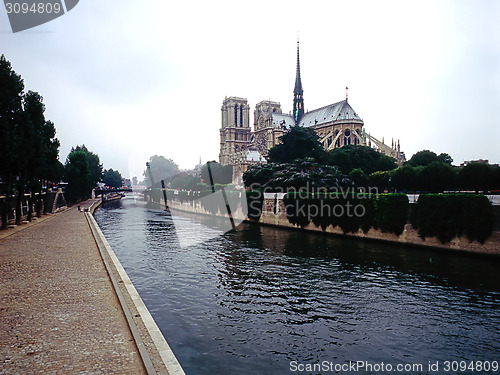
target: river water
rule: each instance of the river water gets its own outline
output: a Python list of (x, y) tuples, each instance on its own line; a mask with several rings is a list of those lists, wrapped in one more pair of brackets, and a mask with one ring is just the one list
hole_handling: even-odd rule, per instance
[[(500, 277), (498, 260), (430, 250), (335, 238), (327, 235), (277, 229), (253, 224), (241, 224), (236, 232), (223, 233), (195, 217), (173, 218), (165, 211), (147, 208), (129, 196), (120, 201), (107, 203), (97, 210), (95, 218), (187, 374), (256, 374), (335, 373), (333, 365), (347, 365), (351, 361), (363, 361), (355, 371), (340, 371), (340, 373), (382, 373), (381, 363), (392, 366), (393, 373), (465, 374), (494, 373), (481, 370), (450, 371), (453, 364), (458, 369), (461, 361), (500, 361)], [(198, 239), (190, 246), (180, 246), (179, 237)], [(417, 367), (397, 372), (397, 365), (422, 365), (422, 371)]]

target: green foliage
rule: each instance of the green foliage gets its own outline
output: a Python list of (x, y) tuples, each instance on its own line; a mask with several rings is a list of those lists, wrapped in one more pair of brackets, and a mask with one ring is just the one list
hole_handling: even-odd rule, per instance
[(390, 190), (395, 189), (399, 191), (410, 192), (439, 192), (450, 191), (473, 190), (477, 192), (482, 191), (498, 190), (500, 187), (500, 178), (495, 176), (500, 176), (500, 168), (483, 163), (471, 163), (462, 168), (455, 167), (441, 161), (432, 161), (424, 166), (420, 165), (416, 167), (407, 163), (401, 167), (388, 172), (378, 172), (372, 173), (369, 177), (369, 185), (376, 186), (382, 191), (386, 189)]
[(163, 156), (153, 155), (155, 156), (151, 156), (148, 163), (150, 168), (145, 170), (143, 174), (145, 178), (145, 185), (150, 187), (154, 184), (156, 186), (160, 186), (161, 180), (167, 180), (171, 178), (179, 173), (178, 165), (174, 163), (172, 159), (167, 159)]
[[(391, 173), (391, 186), (400, 191), (417, 191), (419, 184), (419, 177), (420, 171), (422, 167), (416, 167), (406, 164), (399, 168), (398, 168)], [(387, 186), (389, 186), (389, 182), (387, 182)]]
[(420, 184), (420, 189), (429, 192), (441, 192), (452, 189), (456, 186), (456, 173), (452, 167), (439, 161), (434, 161), (421, 168), (418, 176)]
[(19, 125), (21, 119), (22, 109), (22, 99), (24, 88), (24, 83), (20, 76), (13, 71), (10, 62), (6, 60), (4, 54), (0, 58), (0, 161), (0, 176), (3, 182), (8, 185), (11, 181), (19, 172), (18, 164), (22, 156), (19, 151), (22, 146), (23, 136), (20, 132)]
[(447, 243), (457, 236), (466, 235), (469, 240), (484, 243), (491, 234), (493, 226), (493, 213), (491, 204), (485, 195), (459, 194), (421, 194), (411, 216), (412, 224), (414, 228), (418, 229), (419, 235), (423, 238), (434, 236), (438, 238), (442, 243)]
[(269, 150), (268, 157), (268, 162), (275, 163), (290, 163), (297, 159), (311, 158), (318, 162), (322, 160), (325, 154), (325, 151), (319, 141), (317, 133), (313, 129), (299, 126), (292, 126), (289, 131), (280, 137), (281, 143)]
[(29, 91), (23, 98), (24, 116), (25, 130), (26, 128), (24, 147), (24, 160), (26, 160), (26, 172), (29, 179), (38, 179), (54, 177), (53, 172), (58, 162), (58, 156), (59, 142), (55, 135), (56, 131), (54, 125), (51, 121), (47, 121), (44, 116), (45, 108), (42, 97), (37, 92)]
[(438, 155), (438, 161), (439, 161), (443, 163), (451, 166), (453, 161), (453, 159), (449, 154), (445, 153), (442, 153)]
[(93, 189), (101, 179), (102, 175), (102, 166), (98, 155), (88, 150), (85, 145), (73, 147), (66, 160), (65, 167), (65, 178), (68, 183), (67, 192), (69, 202), (75, 202), (89, 198)]
[(405, 194), (390, 194), (377, 196), (357, 193), (352, 193), (336, 194), (314, 194), (302, 192), (287, 193), (283, 198), (287, 217), (290, 223), (302, 227), (306, 226), (312, 221), (316, 227), (321, 227), (324, 231), (330, 225), (334, 227), (338, 226), (346, 233), (354, 233), (361, 229), (366, 233), (372, 227), (379, 228), (383, 231), (397, 234), (401, 234), (404, 228), (408, 211), (408, 200)]
[(363, 170), (359, 168), (354, 168), (356, 169), (352, 169), (349, 173), (349, 177), (355, 186), (360, 187), (368, 187), (369, 183), (369, 181), (368, 177)]
[(232, 182), (233, 169), (232, 165), (228, 165), (224, 166), (214, 161), (207, 162), (202, 168), (201, 175), (202, 182), (209, 186), (210, 186), (211, 182), (210, 178), (209, 167), (210, 165), (210, 171), (212, 175), (212, 180), (213, 184), (228, 184)]
[(406, 164), (413, 166), (426, 166), (434, 162), (439, 162), (444, 164), (451, 165), (453, 161), (450, 155), (446, 153), (442, 153), (438, 155), (434, 152), (429, 150), (423, 150), (416, 153), (412, 156), (410, 160), (408, 160)]
[(495, 185), (495, 169), (500, 169), (499, 167), (494, 167), (484, 163), (478, 162), (471, 162), (459, 170), (458, 176), (459, 184), (463, 190), (472, 190), (478, 192), (482, 190), (495, 189), (499, 189), (500, 185)]
[(424, 166), (419, 166), (415, 167), (411, 165), (407, 164), (391, 172), (391, 186), (399, 191), (414, 192), (418, 191), (435, 192), (442, 192), (446, 190), (451, 190), (456, 188), (456, 177), (457, 173), (454, 167), (451, 166), (440, 161), (434, 161)]
[(245, 186), (254, 189), (259, 188), (263, 188), (267, 191), (281, 191), (305, 188), (309, 190), (314, 189), (323, 189), (332, 190), (337, 189), (343, 186), (347, 186), (348, 182), (344, 175), (339, 172), (337, 168), (333, 166), (323, 165), (316, 162), (311, 158), (297, 160), (293, 163), (270, 163), (250, 167), (243, 175)]
[(428, 150), (423, 150), (414, 154), (406, 163), (407, 165), (416, 166), (424, 166), (429, 164), (435, 161), (438, 161), (438, 157), (436, 153), (432, 151)]
[[(393, 170), (398, 167), (398, 166), (395, 159), (389, 156), (379, 153), (380, 156), (378, 160), (376, 160), (374, 166), (373, 170), (376, 171), (389, 171)], [(360, 146), (363, 147), (365, 146)]]
[[(302, 193), (300, 196), (296, 193), (288, 193), (283, 197), (283, 201), (285, 208), (286, 215), (288, 220), (292, 225), (296, 225), (302, 228), (309, 224), (311, 220), (311, 215), (309, 215), (307, 209), (311, 202), (311, 193)], [(318, 222), (318, 226), (322, 223)]]
[(376, 187), (380, 191), (385, 191), (385, 190), (390, 188), (391, 184), (391, 174), (387, 171), (376, 171), (378, 172), (374, 172), (369, 175), (369, 185), (372, 187)]
[(170, 186), (175, 189), (194, 190), (199, 191), (202, 187), (201, 183), (200, 178), (191, 175), (186, 173), (181, 173), (174, 177), (170, 183)]
[(400, 194), (380, 194), (374, 201), (374, 217), (373, 226), (380, 229), (383, 232), (393, 233), (399, 235), (403, 232), (404, 227), (407, 222), (409, 207), (408, 195), (399, 193)]
[[(24, 95), (24, 82), (13, 70), (3, 54), (0, 58), (0, 187), (0, 194), (6, 195), (1, 214), (3, 228), (7, 225), (9, 203), (11, 195), (17, 194), (16, 211), (16, 219), (18, 224), (21, 219), (21, 205), (25, 192), (31, 192), (31, 198), (36, 200), (36, 205), (40, 207), (40, 194), (35, 196), (35, 192), (41, 193), (42, 187), (42, 179), (51, 180), (59, 177), (57, 173), (58, 167), (58, 154), (59, 142), (55, 137), (54, 123), (46, 120), (44, 116), (45, 108), (42, 97), (38, 93), (30, 91)], [(31, 220), (31, 204), (29, 204), (28, 219)], [(42, 213), (37, 208), (39, 216)]]
[(337, 166), (342, 172), (346, 174), (350, 173), (352, 169), (361, 169), (364, 173), (368, 175), (378, 171), (385, 171), (395, 169), (397, 166), (396, 161), (392, 158), (382, 154), (369, 147), (360, 145), (346, 145), (346, 146), (334, 149), (328, 152), (328, 156), (325, 158), (328, 164)]
[[(377, 196), (358, 194), (314, 194), (303, 192), (295, 192), (284, 195), (284, 200), (287, 218), (291, 224), (303, 227), (312, 222), (324, 230), (330, 225), (334, 227), (338, 226), (346, 233), (356, 233), (360, 228), (366, 233), (372, 227), (383, 232), (401, 235), (408, 220), (409, 212), (409, 203), (406, 194), (381, 194)], [(419, 235), (423, 238), (433, 236), (437, 237), (442, 243), (448, 242), (456, 236), (466, 235), (470, 241), (478, 241), (482, 243), (488, 238), (492, 231), (493, 221), (493, 215), (490, 201), (483, 195), (449, 194), (422, 194), (413, 209), (411, 220), (413, 226), (419, 231)]]
[(267, 183), (272, 180), (274, 173), (287, 167), (279, 163), (265, 163), (267, 164), (255, 165), (250, 167), (243, 175), (243, 179), (245, 186), (249, 188), (253, 186), (260, 186), (258, 187), (266, 186)]
[(85, 145), (80, 146), (78, 145), (70, 150), (70, 154), (75, 151), (81, 151), (85, 153), (88, 164), (89, 170), (89, 180), (90, 190), (96, 186), (99, 181), (101, 181), (103, 168), (102, 164), (100, 163), (100, 159), (98, 155), (88, 150)]
[(347, 174), (354, 168), (352, 160), (347, 152), (342, 152), (340, 148), (330, 151), (330, 155), (327, 158), (327, 162), (328, 164), (336, 166), (342, 173)]
[(259, 220), (262, 212), (263, 207), (264, 195), (261, 190), (250, 190), (246, 191), (246, 195), (248, 210), (248, 215), (247, 213), (248, 218), (255, 220)]
[(108, 169), (110, 170), (104, 170), (102, 180), (105, 185), (109, 187), (117, 188), (122, 186), (122, 177), (120, 173), (119, 172), (112, 169)]
[(493, 176), (492, 189), (490, 190), (495, 190), (500, 192), (500, 167), (495, 167), (493, 170)]
[(65, 167), (65, 178), (68, 183), (66, 191), (67, 195), (67, 199), (71, 202), (76, 202), (88, 198), (94, 185), (91, 182), (91, 177), (89, 163), (86, 152), (80, 150), (74, 150), (67, 156)]
[[(500, 168), (483, 163), (473, 162), (462, 168), (454, 167), (441, 161), (433, 161), (423, 166), (414, 166), (407, 164), (390, 172), (389, 181), (385, 181), (386, 187), (408, 192), (437, 192), (451, 191), (472, 190), (477, 192), (482, 191), (496, 190), (500, 188), (500, 180), (496, 179), (497, 172), (500, 177)], [(370, 183), (375, 183), (371, 179)]]

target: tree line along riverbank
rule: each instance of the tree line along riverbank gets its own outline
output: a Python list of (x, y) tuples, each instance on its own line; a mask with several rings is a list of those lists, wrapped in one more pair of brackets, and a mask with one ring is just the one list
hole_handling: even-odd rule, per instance
[[(200, 214), (229, 217), (227, 208), (228, 204), (232, 216), (241, 220), (248, 220), (255, 223), (327, 233), (353, 238), (360, 238), (463, 251), (495, 255), (500, 255), (500, 207), (492, 205), (486, 196), (478, 194), (421, 194), (415, 203), (410, 203), (407, 195), (402, 193), (370, 195), (357, 194), (343, 195), (327, 195), (304, 193), (264, 193), (260, 191), (225, 191), (226, 201), (206, 199), (212, 192), (165, 190), (169, 209)], [(145, 198), (160, 207), (166, 207), (161, 190), (155, 192), (146, 192)]]

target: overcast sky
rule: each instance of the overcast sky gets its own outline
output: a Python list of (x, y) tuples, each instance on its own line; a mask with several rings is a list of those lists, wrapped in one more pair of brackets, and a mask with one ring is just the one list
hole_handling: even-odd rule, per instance
[(126, 177), (138, 176), (141, 180), (145, 163), (154, 153), (171, 158), (184, 169), (192, 168), (199, 161), (218, 160), (219, 147), (220, 109), (225, 96), (247, 97), (253, 113), (256, 102), (269, 99), (280, 102), (284, 113), (291, 110), (295, 74), (297, 34), (300, 39), (301, 71), (306, 111), (345, 99), (345, 87), (349, 86), (349, 102), (364, 121), (366, 131), (390, 144), (392, 138), (399, 139), (407, 158), (421, 149), (450, 153), (456, 165), (465, 160), (482, 158), (500, 164), (500, 1), (473, 1), (231, 1), (81, 0), (73, 10), (50, 22), (29, 30), (12, 34), (5, 9), (0, 9), (0, 51), (23, 78), (27, 89), (39, 92), (44, 98), (46, 117), (54, 122), (61, 145), (60, 158), (63, 163), (72, 146), (84, 144), (100, 156), (105, 169), (117, 169)]

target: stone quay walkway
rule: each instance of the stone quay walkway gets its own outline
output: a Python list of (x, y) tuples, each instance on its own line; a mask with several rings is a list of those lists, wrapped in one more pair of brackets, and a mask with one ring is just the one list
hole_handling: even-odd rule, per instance
[[(146, 372), (138, 350), (84, 214), (75, 207), (64, 212), (44, 217), (33, 224), (29, 224), (4, 232), (0, 232), (0, 374), (142, 374)], [(81, 207), (89, 207), (91, 201)]]

